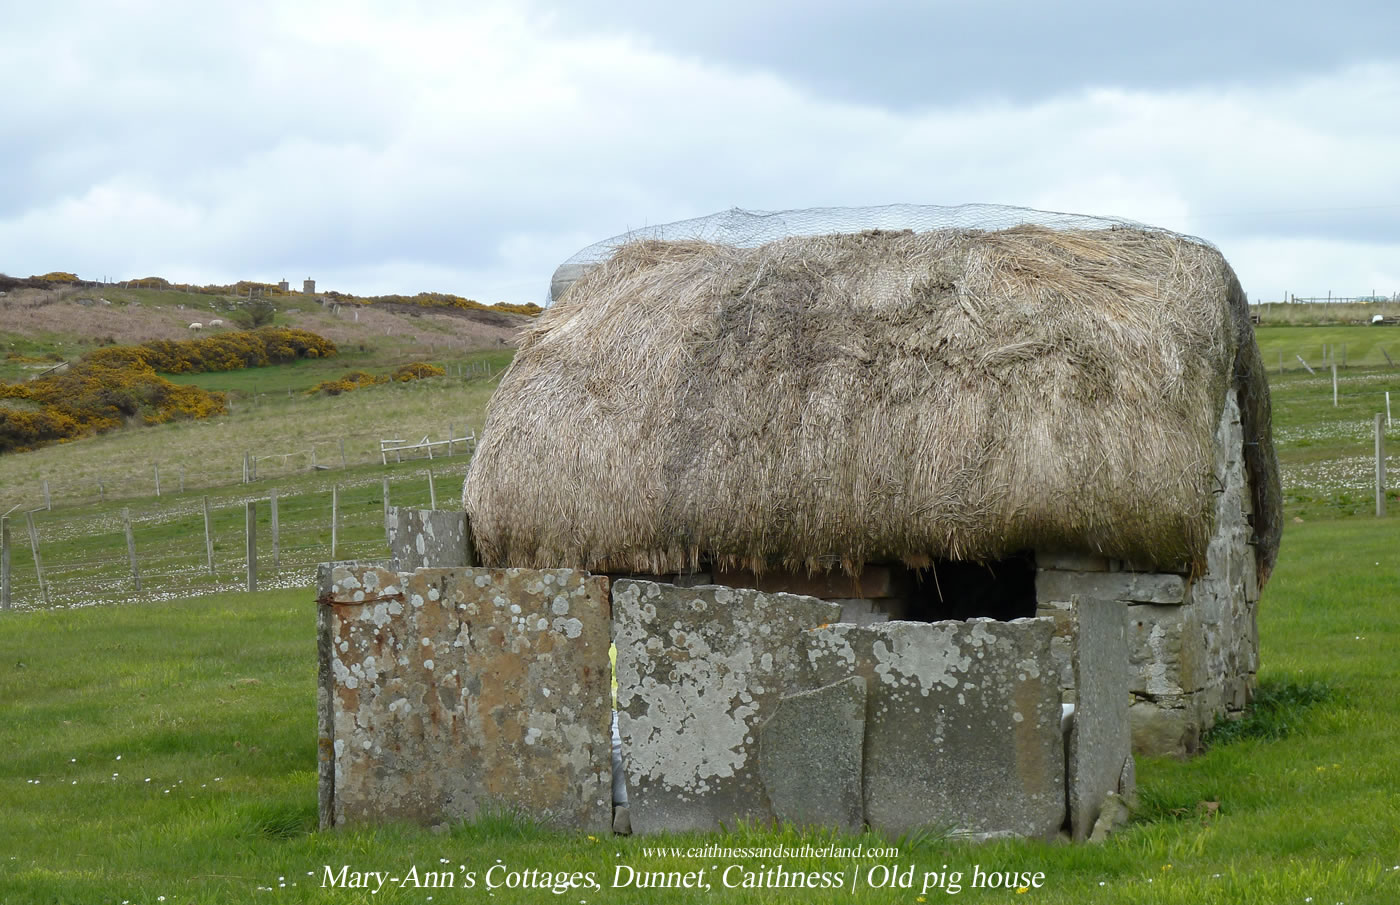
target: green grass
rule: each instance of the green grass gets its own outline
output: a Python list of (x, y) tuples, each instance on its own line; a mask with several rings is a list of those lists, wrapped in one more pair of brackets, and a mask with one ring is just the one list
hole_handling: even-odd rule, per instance
[[(314, 563), (330, 558), (330, 486), (342, 488), (338, 556), (383, 556), (381, 477), (390, 476), (394, 503), (427, 506), (426, 461), (378, 464), (379, 438), (442, 436), (449, 421), (479, 429), (493, 381), (447, 378), (366, 389), (335, 398), (305, 396), (297, 390), (354, 367), (383, 368), (408, 350), (395, 336), (332, 361), (197, 377), (233, 394), (233, 414), (217, 421), (134, 430), (0, 459), (0, 511), (41, 500), (40, 480), (50, 479), (56, 508), (36, 513), (47, 573), (61, 607), (0, 616), (0, 903), (291, 902), (608, 902), (916, 902), (925, 870), (963, 871), (959, 901), (1074, 903), (1400, 903), (1400, 737), (1400, 681), (1392, 652), (1400, 648), (1400, 521), (1370, 519), (1370, 422), (1389, 389), (1400, 405), (1400, 373), (1378, 364), (1341, 369), (1340, 406), (1332, 407), (1330, 371), (1311, 378), (1298, 367), (1270, 376), (1288, 522), (1278, 567), (1262, 601), (1260, 704), (1248, 719), (1213, 731), (1207, 752), (1190, 762), (1140, 761), (1142, 807), (1133, 825), (1101, 847), (1002, 842), (970, 847), (928, 833), (896, 841), (899, 856), (872, 861), (784, 858), (783, 868), (841, 872), (913, 868), (914, 889), (663, 891), (607, 888), (617, 864), (652, 871), (773, 862), (682, 858), (650, 853), (652, 847), (793, 845), (829, 837), (740, 827), (721, 835), (631, 839), (556, 834), (503, 815), (438, 834), (406, 826), (323, 833), (316, 830)], [(478, 876), (499, 860), (511, 868), (594, 872), (604, 889), (557, 895), (547, 891), (386, 889), (381, 894), (318, 887), (326, 865), (395, 872), (452, 867)], [(1321, 344), (1347, 345), (1349, 362), (1372, 356), (1390, 333), (1380, 328), (1268, 327), (1258, 331), (1266, 363), (1293, 348), (1320, 366)], [(266, 503), (259, 506), (262, 593), (230, 593), (243, 579), (243, 501), (265, 498), (275, 486), (281, 501), (283, 569), (272, 571)], [(969, 889), (972, 869), (1046, 872), (1044, 886), (1024, 894)], [(38, 603), (22, 516), (11, 519), (16, 589), (22, 607)], [(306, 450), (314, 445), (327, 471), (311, 471), (307, 454), (263, 460), (255, 485), (238, 484), (242, 454)], [(131, 508), (146, 590), (132, 593), (119, 511)], [(466, 458), (433, 462), (440, 505), (458, 494)], [(217, 574), (205, 571), (201, 495), (213, 508)], [(497, 371), (510, 357), (504, 350), (458, 356), (443, 364), (488, 360)], [(151, 464), (160, 463), (164, 494), (154, 498)], [(867, 835), (838, 840), (847, 846), (890, 843)], [(344, 438), (349, 464), (341, 468), (337, 440)], [(182, 467), (188, 490), (174, 492)]]
[[(963, 871), (959, 901), (1070, 903), (1235, 903), (1400, 902), (1400, 763), (1400, 681), (1392, 656), (1400, 646), (1399, 523), (1353, 520), (1289, 526), (1283, 556), (1260, 609), (1264, 691), (1288, 714), (1288, 730), (1215, 735), (1208, 752), (1191, 761), (1147, 760), (1138, 764), (1143, 805), (1134, 823), (1103, 846), (1068, 846), (1018, 841), (969, 846), (930, 835), (896, 840), (736, 828), (728, 834), (596, 839), (552, 832), (503, 816), (437, 833), (405, 826), (326, 832), (316, 830), (314, 599), (309, 587), (116, 607), (10, 614), (0, 635), (0, 791), (0, 900), (7, 903), (204, 902), (439, 902), (704, 902), (916, 902), (920, 890), (722, 890), (607, 889), (619, 864), (650, 871), (781, 864), (788, 870), (866, 872), (874, 865), (913, 867), (916, 887), (926, 871)], [(482, 874), (499, 860), (510, 868), (593, 872), (603, 888), (559, 896), (543, 891), (393, 888), (377, 894), (319, 887), (326, 867), (403, 872), (447, 869)], [(899, 855), (875, 860), (688, 858), (651, 854), (651, 847), (800, 845), (835, 839), (846, 846), (895, 844)], [(1045, 872), (1044, 886), (1024, 895), (967, 888), (972, 869)]]
[[(1329, 325), (1304, 325), (1300, 326), (1261, 326), (1256, 328), (1256, 337), (1266, 369), (1272, 374), (1278, 373), (1280, 360), (1285, 371), (1306, 371), (1296, 356), (1301, 356), (1314, 370), (1321, 370), (1332, 360), (1347, 367), (1366, 367), (1389, 368), (1385, 353), (1400, 366), (1400, 328), (1386, 327)], [(1324, 345), (1330, 354), (1324, 359)]]
[[(1400, 365), (1400, 329), (1335, 326), (1301, 326), (1297, 327), (1261, 327), (1256, 330), (1270, 383), (1274, 438), (1283, 475), (1285, 517), (1308, 520), (1372, 515), (1374, 511), (1373, 416), (1386, 413), (1386, 392), (1392, 395), (1392, 414), (1400, 417), (1400, 370), (1385, 363), (1380, 349), (1384, 346)], [(1400, 441), (1400, 431), (1386, 427), (1388, 469), (1393, 489), (1400, 465), (1394, 454)], [(1330, 360), (1339, 363), (1337, 405), (1333, 401)], [(1294, 356), (1301, 353), (1317, 373), (1308, 374)], [(1400, 492), (1389, 490), (1389, 506), (1400, 507)], [(1340, 368), (1343, 343), (1346, 347), (1348, 366)], [(1279, 353), (1283, 353), (1286, 371), (1277, 372)], [(1330, 349), (1332, 359), (1322, 358), (1324, 344)]]
[[(55, 505), (83, 506), (100, 501), (99, 481), (106, 496), (145, 501), (154, 494), (154, 465), (160, 466), (164, 491), (175, 487), (183, 469), (187, 490), (226, 488), (241, 481), (243, 453), (279, 457), (259, 462), (260, 487), (272, 480), (309, 480), (310, 450), (316, 448), (318, 464), (339, 466), (342, 440), (349, 466), (379, 464), (380, 439), (445, 439), (449, 425), (461, 437), (463, 429), (482, 430), (486, 403), (496, 384), (481, 377), (447, 377), (378, 385), (334, 397), (309, 396), (293, 387), (289, 396), (285, 384), (325, 377), (312, 370), (283, 372), (284, 388), (253, 396), (233, 395), (228, 416), (120, 431), (24, 453), (0, 456), (0, 513), (14, 506), (29, 508), (43, 505), (42, 482), (48, 480)], [(217, 384), (262, 379), (253, 372), (227, 372), (211, 376)], [(351, 369), (342, 362), (328, 377)]]
[[(206, 491), (174, 492), (175, 475), (162, 477), (168, 491), (160, 497), (61, 507), (34, 513), (46, 583), (54, 606), (77, 607), (142, 599), (161, 599), (242, 587), (246, 581), (245, 502), (256, 499), (260, 583), (274, 587), (308, 583), (317, 563), (331, 559), (332, 485), (339, 487), (339, 518), (334, 559), (387, 557), (383, 518), (382, 479), (389, 478), (391, 504), (427, 508), (430, 504), (429, 471), (440, 508), (455, 504), (460, 497), (468, 456), (450, 458), (357, 466), (329, 471), (302, 472), (245, 486), (240, 484)], [(13, 512), (10, 522), (15, 607), (25, 609), (44, 606), (22, 515)], [(143, 589), (139, 595), (133, 590), (122, 514), (124, 508), (130, 512)], [(212, 573), (207, 569), (202, 498), (208, 496), (216, 566)], [(274, 488), (278, 493), (279, 547), (275, 561), (272, 543), (269, 495)]]

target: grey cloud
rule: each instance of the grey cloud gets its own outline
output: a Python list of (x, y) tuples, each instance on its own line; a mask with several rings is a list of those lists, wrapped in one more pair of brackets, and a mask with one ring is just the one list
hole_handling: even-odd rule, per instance
[(1400, 6), (1384, 2), (1220, 2), (1216, 0), (1179, 0), (1173, 3), (1126, 3), (1119, 0), (1050, 3), (1045, 0), (940, 0), (936, 2), (805, 0), (760, 3), (749, 0), (715, 0), (705, 3), (657, 3), (651, 0), (572, 0), (541, 5), (555, 15), (560, 33), (628, 33), (642, 38), (661, 50), (781, 74), (820, 96), (898, 109), (967, 105), (998, 99), (1028, 102), (1097, 85), (1156, 91), (1178, 91), (1215, 83), (1257, 84), (1367, 61), (1397, 59)]

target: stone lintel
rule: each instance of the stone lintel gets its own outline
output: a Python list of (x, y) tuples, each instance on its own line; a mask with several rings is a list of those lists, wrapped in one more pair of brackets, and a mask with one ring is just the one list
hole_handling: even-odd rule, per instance
[(1141, 573), (1127, 572), (1111, 573), (1044, 570), (1037, 573), (1036, 592), (1038, 601), (1070, 601), (1078, 597), (1089, 597), (1137, 603), (1170, 604), (1181, 604), (1186, 601), (1187, 584), (1180, 575), (1168, 573)]

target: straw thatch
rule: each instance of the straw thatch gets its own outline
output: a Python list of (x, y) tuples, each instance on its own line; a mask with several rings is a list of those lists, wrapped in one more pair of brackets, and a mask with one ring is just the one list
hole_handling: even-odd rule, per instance
[(1278, 547), (1280, 489), (1270, 434), (1268, 391), (1238, 279), (1217, 251), (1195, 240), (1142, 229), (1060, 231), (1030, 226), (998, 231), (881, 232), (786, 239), (755, 248), (661, 241), (630, 242), (586, 274), (527, 333), (492, 402), (464, 495), (484, 563), (664, 573), (706, 561), (752, 568), (859, 568), (869, 561), (901, 561), (918, 568), (937, 558), (992, 560), (1029, 548), (1089, 552), (1164, 567), (1186, 562), (1203, 568), (1213, 509), (1213, 438), (1228, 388), (1239, 390), (1254, 506), (1260, 581), (1267, 577)]

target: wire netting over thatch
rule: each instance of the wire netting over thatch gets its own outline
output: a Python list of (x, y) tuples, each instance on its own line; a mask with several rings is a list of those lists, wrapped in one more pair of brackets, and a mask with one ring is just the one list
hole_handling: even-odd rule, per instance
[(1230, 267), (1212, 246), (1172, 234), (1137, 228), (1057, 229), (1029, 225), (996, 231), (959, 229), (792, 237), (749, 248), (698, 241), (635, 240), (582, 273), (561, 300), (530, 327), (492, 402), (464, 496), (486, 564), (661, 573), (694, 567), (703, 560), (752, 568), (858, 568), (875, 560), (924, 565), (934, 558), (989, 560), (1027, 549), (1091, 552), (1165, 567), (1186, 561), (1203, 568), (1213, 509), (1213, 440), (1227, 389), (1239, 390), (1253, 494), (1261, 582), (1273, 564), (1280, 531), (1278, 471), (1270, 437), (1268, 393), (1243, 294)]

